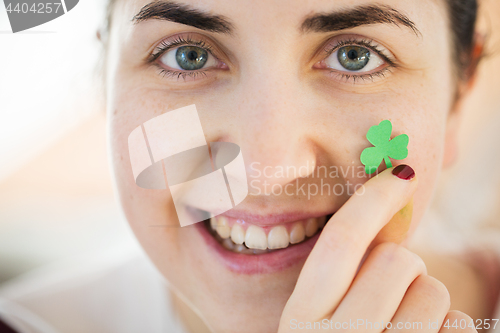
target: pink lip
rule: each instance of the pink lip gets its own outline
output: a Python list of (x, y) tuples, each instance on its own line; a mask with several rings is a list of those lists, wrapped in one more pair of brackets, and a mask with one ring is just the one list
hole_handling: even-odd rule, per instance
[(316, 218), (331, 214), (334, 212), (326, 212), (320, 213), (316, 212), (312, 213), (308, 212), (294, 212), (278, 214), (271, 214), (265, 215), (255, 214), (248, 212), (240, 210), (231, 209), (220, 215), (228, 218), (244, 220), (244, 221), (261, 227), (272, 226), (285, 223), (298, 221), (305, 220), (309, 218)]
[(230, 251), (224, 248), (208, 231), (204, 223), (198, 223), (194, 226), (200, 233), (211, 251), (228, 269), (236, 273), (245, 274), (255, 274), (272, 273), (280, 271), (297, 264), (303, 264), (314, 246), (318, 238), (320, 233), (301, 243), (282, 249), (267, 253), (256, 255), (241, 254)]

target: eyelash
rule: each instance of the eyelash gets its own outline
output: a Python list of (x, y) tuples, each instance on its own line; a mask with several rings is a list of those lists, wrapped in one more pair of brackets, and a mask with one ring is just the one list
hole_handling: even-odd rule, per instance
[[(357, 75), (353, 75), (342, 73), (339, 75), (336, 73), (339, 77), (340, 75), (340, 80), (344, 80), (347, 84), (351, 79), (353, 84), (355, 84), (356, 80), (360, 80), (367, 81), (365, 80), (374, 81), (376, 78), (381, 77), (385, 77), (387, 73), (391, 73), (391, 67), (387, 67), (375, 73)], [(331, 74), (335, 71), (330, 71)]]
[(168, 41), (164, 40), (155, 48), (156, 52), (152, 53), (148, 58), (147, 62), (155, 65), (159, 70), (159, 75), (163, 77), (170, 77), (175, 78), (178, 80), (181, 78), (185, 80), (188, 77), (195, 79), (200, 75), (205, 76), (207, 75), (205, 71), (200, 70), (190, 71), (186, 70), (184, 71), (168, 70), (160, 66), (156, 62), (160, 57), (168, 51), (177, 47), (188, 45), (196, 46), (202, 48), (206, 50), (214, 57), (218, 60), (220, 60), (214, 55), (213, 48), (203, 40), (195, 40), (189, 36), (185, 37), (181, 36), (176, 36), (174, 40)]
[[(206, 72), (202, 70), (189, 71), (187, 70), (183, 71), (167, 70), (155, 62), (168, 51), (177, 47), (188, 45), (196, 46), (206, 50), (219, 61), (221, 61), (214, 54), (213, 49), (209, 44), (202, 40), (193, 39), (190, 35), (186, 37), (180, 36), (176, 36), (174, 40), (168, 41), (164, 40), (156, 47), (155, 52), (149, 56), (147, 62), (155, 65), (159, 70), (159, 75), (163, 77), (169, 77), (179, 79), (181, 78), (185, 80), (188, 77), (195, 79), (199, 76), (207, 76)], [(372, 81), (379, 77), (385, 77), (386, 74), (391, 72), (393, 68), (397, 68), (397, 64), (383, 53), (375, 42), (369, 39), (358, 39), (350, 37), (336, 42), (333, 47), (329, 47), (330, 43), (328, 43), (324, 50), (326, 54), (325, 59), (340, 48), (344, 46), (353, 45), (365, 47), (376, 52), (384, 61), (388, 66), (376, 72), (372, 73), (353, 75), (339, 72), (335, 70), (330, 70), (329, 72), (338, 76), (340, 80), (351, 81), (355, 84), (357, 80), (368, 80)]]

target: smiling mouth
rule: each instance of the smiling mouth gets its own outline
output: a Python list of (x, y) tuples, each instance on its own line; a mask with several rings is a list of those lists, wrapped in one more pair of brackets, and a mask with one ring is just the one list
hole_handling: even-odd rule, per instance
[(285, 249), (304, 242), (321, 232), (325, 224), (334, 214), (330, 214), (324, 216), (295, 221), (272, 226), (259, 226), (241, 219), (229, 218), (223, 215), (216, 216), (204, 221), (205, 226), (209, 232), (226, 250), (237, 253), (244, 254), (257, 255)]

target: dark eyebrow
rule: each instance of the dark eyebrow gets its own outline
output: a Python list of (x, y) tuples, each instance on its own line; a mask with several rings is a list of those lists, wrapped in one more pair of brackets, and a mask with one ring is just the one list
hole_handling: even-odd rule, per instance
[(134, 16), (133, 21), (136, 23), (152, 19), (165, 20), (195, 27), (204, 30), (217, 33), (225, 33), (230, 34), (233, 28), (231, 22), (222, 16), (218, 15), (212, 15), (190, 7), (186, 5), (177, 3), (172, 1), (154, 1), (144, 6), (137, 15)]
[(352, 28), (363, 25), (382, 23), (387, 24), (394, 24), (397, 26), (404, 26), (412, 30), (417, 36), (421, 35), (414, 22), (409, 19), (408, 17), (392, 7), (385, 5), (366, 5), (354, 7), (353, 9), (338, 11), (325, 14), (317, 14), (306, 19), (301, 26), (302, 32), (329, 32)]

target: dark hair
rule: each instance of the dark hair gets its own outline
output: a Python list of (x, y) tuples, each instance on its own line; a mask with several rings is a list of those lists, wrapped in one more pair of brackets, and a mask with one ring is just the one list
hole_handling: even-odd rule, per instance
[(449, 22), (452, 35), (453, 54), (456, 55), (456, 65), (457, 73), (459, 78), (467, 80), (473, 73), (477, 64), (472, 62), (477, 62), (478, 59), (474, 59), (473, 55), (475, 30), (478, 8), (478, 4), (477, 0), (446, 0), (449, 16)]
[[(452, 42), (452, 55), (456, 60), (455, 65), (455, 69), (457, 73), (457, 77), (462, 80), (467, 80), (475, 71), (479, 57), (475, 58), (473, 53), (474, 51), (474, 42), (475, 31), (478, 9), (478, 0), (445, 0), (449, 19), (449, 26), (451, 30)], [(112, 24), (112, 16), (114, 5), (119, 0), (108, 0), (106, 15), (105, 33), (108, 34)], [(106, 37), (104, 41), (106, 45)]]

